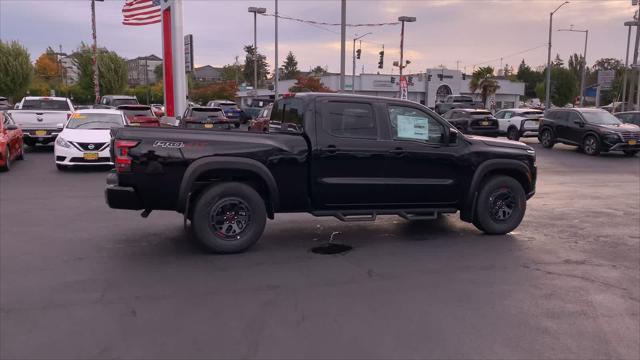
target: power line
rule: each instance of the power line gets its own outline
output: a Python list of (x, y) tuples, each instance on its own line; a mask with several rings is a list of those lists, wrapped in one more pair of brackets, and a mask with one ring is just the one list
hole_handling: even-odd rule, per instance
[[(303, 23), (319, 25), (330, 26), (341, 26), (341, 23), (330, 23), (311, 20), (307, 20), (288, 16), (284, 16), (280, 14), (276, 15), (272, 13), (259, 14), (263, 16), (268, 16), (277, 17), (281, 19), (295, 21)], [(348, 27), (369, 27), (390, 26), (399, 25), (399, 22), (386, 22), (384, 23), (375, 23), (353, 24), (344, 24)]]
[(498, 57), (493, 59), (481, 62), (470, 65), (472, 67), (474, 67), (494, 62), (503, 59), (526, 53), (547, 46), (547, 44), (542, 44), (544, 45), (541, 45), (524, 50), (509, 54), (501, 56)]

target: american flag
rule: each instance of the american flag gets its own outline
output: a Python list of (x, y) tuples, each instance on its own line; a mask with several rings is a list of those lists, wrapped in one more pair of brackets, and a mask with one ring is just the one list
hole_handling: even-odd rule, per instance
[(161, 11), (160, 0), (126, 0), (122, 10), (123, 16), (123, 24), (135, 26), (147, 25), (161, 22)]

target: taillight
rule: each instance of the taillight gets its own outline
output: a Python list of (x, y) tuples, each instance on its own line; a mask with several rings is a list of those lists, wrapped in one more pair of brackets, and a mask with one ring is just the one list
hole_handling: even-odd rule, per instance
[(140, 142), (132, 140), (116, 140), (114, 144), (115, 163), (115, 167), (118, 172), (129, 172), (131, 169), (132, 158), (129, 155), (129, 150), (134, 147)]

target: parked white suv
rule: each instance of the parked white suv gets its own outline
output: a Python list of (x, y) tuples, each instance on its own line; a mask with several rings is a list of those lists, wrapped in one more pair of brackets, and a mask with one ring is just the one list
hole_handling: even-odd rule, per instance
[(506, 135), (508, 139), (517, 141), (522, 137), (537, 137), (538, 135), (539, 119), (543, 118), (544, 112), (540, 110), (525, 108), (521, 108), (517, 109), (505, 109), (501, 110), (495, 114), (495, 118), (498, 120), (499, 128), (499, 133), (502, 135)]

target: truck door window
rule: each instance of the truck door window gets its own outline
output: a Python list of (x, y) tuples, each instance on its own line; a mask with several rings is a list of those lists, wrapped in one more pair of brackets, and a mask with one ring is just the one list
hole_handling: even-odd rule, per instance
[(338, 102), (328, 101), (323, 108), (323, 119), (322, 123), (324, 130), (335, 136), (342, 137), (369, 139), (377, 139), (378, 135), (375, 119), (373, 115), (373, 110), (371, 104), (362, 103)]
[(274, 104), (270, 118), (270, 131), (281, 132), (287, 132), (302, 133), (304, 129), (304, 116), (303, 101), (295, 98), (289, 98), (281, 100)]
[(425, 142), (438, 144), (443, 142), (445, 131), (443, 125), (424, 112), (410, 107), (392, 105), (388, 107), (391, 130), (391, 135), (396, 139), (420, 140)]

